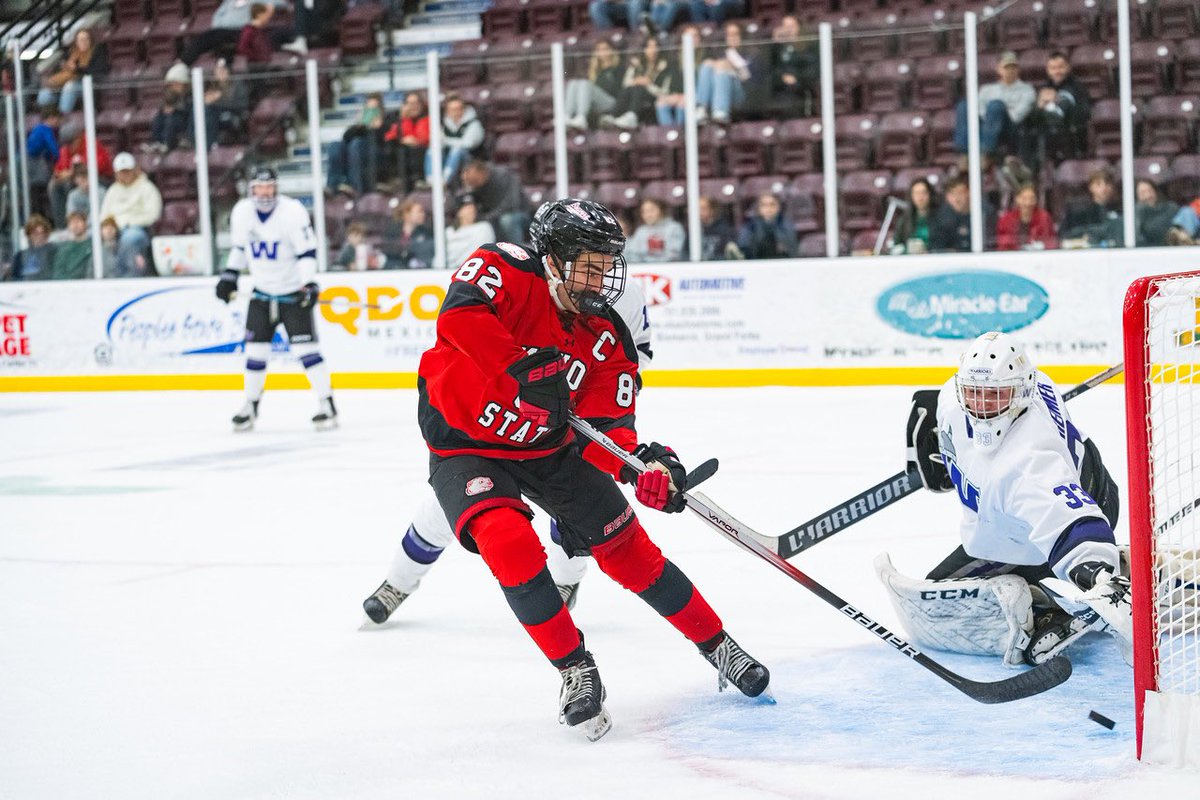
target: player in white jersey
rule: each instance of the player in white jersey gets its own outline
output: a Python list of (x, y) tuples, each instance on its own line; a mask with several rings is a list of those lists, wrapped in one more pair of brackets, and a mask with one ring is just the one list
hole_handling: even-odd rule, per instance
[[(373, 594), (363, 602), (363, 607), (369, 618), (378, 625), (384, 623), (401, 602), (416, 590), (425, 574), (430, 570), (447, 545), (455, 541), (455, 536), (435, 495), (430, 488), (417, 511), (395, 554), (385, 580)], [(647, 367), (653, 356), (650, 338), (650, 327), (643, 291), (637, 281), (628, 281), (622, 294), (614, 304), (614, 308), (630, 331), (638, 353), (639, 372)], [(561, 546), (547, 547), (549, 571), (568, 609), (574, 606), (580, 582), (587, 568), (586, 557), (569, 557)], [(557, 524), (551, 520), (550, 536), (555, 545), (561, 545)]]
[(1112, 530), (1118, 515), (1117, 489), (1100, 460), (1098, 448), (1074, 425), (1054, 382), (1034, 366), (1019, 343), (1005, 333), (987, 333), (975, 340), (963, 355), (958, 372), (937, 392), (916, 392), (908, 425), (909, 460), (929, 490), (955, 492), (964, 509), (959, 531), (962, 544), (920, 582), (897, 573), (885, 554), (875, 564), (913, 638), (926, 645), (963, 652), (1003, 654), (1007, 664), (1043, 662), (1091, 629), (1112, 632), (1127, 653), (1133, 631), (1127, 579), (1121, 577), (1119, 553)]
[(337, 427), (337, 412), (333, 402), (328, 368), (318, 349), (314, 312), (320, 289), (315, 280), (317, 243), (308, 212), (298, 200), (278, 194), (276, 172), (268, 167), (255, 167), (249, 182), (250, 196), (237, 202), (231, 214), (231, 252), (216, 288), (217, 298), (229, 303), (237, 289), (239, 273), (248, 267), (254, 287), (247, 314), (245, 341), (245, 403), (232, 420), (235, 431), (252, 430), (265, 384), (267, 363), (275, 331), (281, 322), (288, 336), (290, 349), (301, 361), (318, 401), (318, 410), (312, 421), (319, 430)]

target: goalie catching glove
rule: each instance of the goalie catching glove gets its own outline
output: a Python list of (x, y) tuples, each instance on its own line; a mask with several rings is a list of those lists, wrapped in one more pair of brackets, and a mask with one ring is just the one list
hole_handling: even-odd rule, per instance
[(914, 393), (906, 431), (906, 448), (907, 470), (917, 472), (924, 487), (935, 492), (945, 492), (954, 488), (940, 451), (936, 415), (939, 390), (920, 390)]
[(646, 506), (668, 513), (682, 512), (686, 507), (687, 472), (672, 449), (664, 445), (654, 442), (639, 445), (632, 454), (646, 464), (647, 469), (639, 474), (627, 466), (622, 468), (622, 478), (625, 482), (635, 484), (637, 500)]

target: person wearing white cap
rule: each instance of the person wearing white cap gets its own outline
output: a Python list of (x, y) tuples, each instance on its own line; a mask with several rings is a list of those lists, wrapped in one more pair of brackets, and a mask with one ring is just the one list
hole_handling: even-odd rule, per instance
[(134, 277), (146, 275), (149, 271), (148, 255), (150, 242), (149, 228), (160, 219), (162, 211), (162, 200), (160, 192), (138, 167), (134, 156), (126, 151), (117, 155), (113, 162), (117, 181), (107, 190), (100, 212), (100, 219), (112, 217), (118, 226), (119, 232), (116, 272), (116, 277)]
[[(1006, 146), (1010, 155), (1016, 155), (1020, 145), (1019, 137), (1020, 127), (1035, 106), (1036, 95), (1032, 86), (1020, 79), (1019, 59), (1013, 51), (1006, 51), (1000, 55), (997, 67), (999, 81), (980, 87), (978, 101), (980, 120), (980, 148), (984, 157), (992, 157), (1001, 146)], [(965, 100), (961, 100), (956, 109), (957, 116), (954, 138), (955, 149), (964, 155), (968, 148), (966, 105)]]

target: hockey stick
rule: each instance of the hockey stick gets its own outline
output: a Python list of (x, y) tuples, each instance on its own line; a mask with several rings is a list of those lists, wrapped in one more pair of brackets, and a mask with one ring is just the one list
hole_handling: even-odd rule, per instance
[[(839, 532), (923, 488), (918, 472), (914, 469), (895, 474), (868, 489), (777, 537), (764, 537), (759, 540), (762, 545), (788, 559)], [(1068, 401), (1123, 372), (1122, 362), (1086, 380), (1063, 394), (1064, 401)]]
[[(687, 507), (723, 536), (773, 566), (889, 645), (971, 698), (985, 704), (1003, 703), (1026, 698), (1046, 691), (1066, 681), (1071, 675), (1071, 663), (1065, 656), (1059, 655), (1036, 667), (999, 681), (981, 682), (968, 679), (952, 671), (927, 656), (905, 640), (878, 623), (759, 542), (760, 535), (725, 512), (703, 494), (694, 495), (685, 492)], [(596, 443), (640, 473), (646, 469), (645, 464), (621, 448), (605, 435), (572, 414), (570, 421), (575, 431)]]
[(718, 471), (719, 463), (717, 459), (713, 458), (702, 463), (687, 474), (687, 484), (689, 488), (693, 488), (712, 477)]

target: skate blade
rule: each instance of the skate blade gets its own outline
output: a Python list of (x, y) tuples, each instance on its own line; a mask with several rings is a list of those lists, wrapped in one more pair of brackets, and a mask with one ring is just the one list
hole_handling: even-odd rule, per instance
[(329, 431), (338, 428), (338, 424), (336, 420), (329, 421), (315, 422), (314, 426), (317, 431)]
[(599, 714), (591, 719), (580, 723), (578, 727), (583, 731), (589, 741), (593, 742), (597, 741), (609, 732), (612, 727), (611, 717), (606, 707), (602, 706)]
[(236, 433), (240, 433), (249, 432), (253, 430), (254, 426), (252, 422), (248, 423), (238, 424), (235, 423), (233, 426), (233, 431)]
[(778, 702), (772, 692), (769, 685), (758, 697), (752, 698), (756, 704), (763, 705), (776, 705)]

